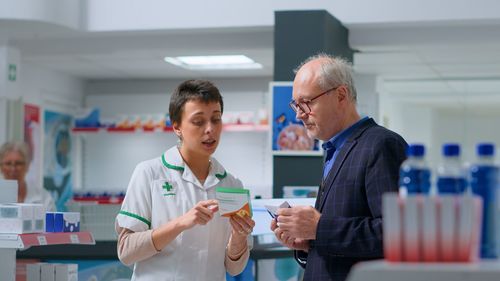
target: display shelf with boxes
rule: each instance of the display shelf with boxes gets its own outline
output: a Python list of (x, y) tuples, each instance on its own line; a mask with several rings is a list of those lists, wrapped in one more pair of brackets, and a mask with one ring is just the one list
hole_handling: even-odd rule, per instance
[(21, 249), (25, 249), (32, 246), (43, 246), (47, 245), (68, 244), (73, 244), (94, 245), (95, 241), (92, 234), (86, 230), (81, 232), (69, 232), (47, 233), (37, 233), (15, 234), (0, 234), (0, 248)]
[[(79, 127), (72, 128), (72, 133), (79, 134), (83, 134), (106, 133), (142, 133), (165, 132), (169, 133), (173, 132), (173, 127), (156, 128), (152, 129), (144, 128), (134, 128), (98, 127), (87, 127), (83, 128)], [(228, 132), (260, 132), (265, 133), (269, 131), (269, 126), (265, 124), (258, 124), (248, 123), (246, 124), (225, 124), (223, 127), (223, 131)]]

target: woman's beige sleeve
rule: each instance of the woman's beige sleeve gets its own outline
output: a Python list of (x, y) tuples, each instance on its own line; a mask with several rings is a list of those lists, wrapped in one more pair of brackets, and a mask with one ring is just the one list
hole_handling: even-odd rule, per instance
[(159, 252), (155, 247), (152, 240), (152, 230), (149, 230), (141, 232), (134, 232), (126, 228), (118, 228), (118, 236), (117, 249), (118, 257), (121, 262), (126, 265), (131, 265), (135, 263), (146, 259), (153, 256)]
[(226, 251), (225, 260), (225, 264), (226, 270), (230, 275), (234, 276), (241, 273), (244, 269), (248, 261), (249, 257), (249, 249), (248, 247), (244, 247), (244, 248), (241, 252), (234, 256), (239, 256), (238, 260), (234, 260), (230, 258), (227, 249)]

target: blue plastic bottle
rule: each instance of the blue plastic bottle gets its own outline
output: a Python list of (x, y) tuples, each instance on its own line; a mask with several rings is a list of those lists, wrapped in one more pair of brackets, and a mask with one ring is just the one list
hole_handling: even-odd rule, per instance
[(430, 170), (424, 158), (425, 154), (425, 149), (424, 145), (420, 144), (410, 144), (407, 149), (407, 158), (402, 164), (400, 168), (400, 174), (399, 183), (401, 194), (408, 194), (429, 193), (430, 185)]
[(497, 258), (497, 245), (496, 236), (498, 231), (495, 216), (497, 212), (497, 196), (499, 167), (494, 164), (494, 144), (482, 143), (477, 145), (477, 161), (470, 167), (470, 180), (472, 192), (482, 197), (483, 201), (483, 221), (482, 226), (481, 249), (480, 253), (482, 258)]
[(443, 194), (459, 194), (464, 192), (466, 188), (467, 184), (465, 173), (460, 158), (460, 146), (457, 144), (443, 144), (443, 162), (438, 166), (437, 171), (437, 185), (438, 193)]

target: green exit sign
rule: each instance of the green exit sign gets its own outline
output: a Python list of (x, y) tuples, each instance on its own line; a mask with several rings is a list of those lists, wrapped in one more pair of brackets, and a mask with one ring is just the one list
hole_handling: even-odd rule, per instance
[(16, 64), (9, 64), (8, 69), (8, 80), (11, 81), (16, 81), (17, 77), (17, 68)]

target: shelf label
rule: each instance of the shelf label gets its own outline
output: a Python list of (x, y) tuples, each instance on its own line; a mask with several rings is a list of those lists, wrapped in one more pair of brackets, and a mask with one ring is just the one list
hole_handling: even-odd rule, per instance
[(39, 245), (47, 245), (47, 241), (45, 236), (37, 236), (37, 238)]
[(77, 234), (72, 234), (71, 233), (70, 238), (71, 243), (75, 244), (79, 244), (80, 243), (79, 238)]

